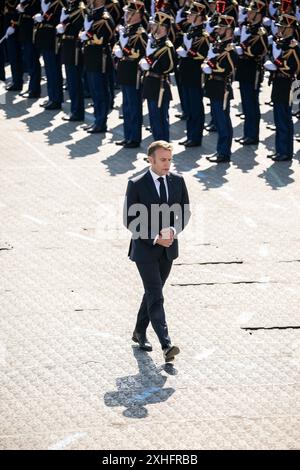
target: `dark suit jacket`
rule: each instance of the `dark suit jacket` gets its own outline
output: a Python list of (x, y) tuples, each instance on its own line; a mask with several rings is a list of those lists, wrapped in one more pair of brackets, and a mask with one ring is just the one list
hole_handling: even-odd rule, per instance
[[(167, 181), (169, 197), (167, 206), (171, 207), (170, 214), (170, 226), (174, 227), (176, 231), (176, 236), (173, 243), (169, 248), (165, 248), (157, 244), (153, 245), (155, 237), (159, 232), (161, 225), (159, 226), (159, 230), (155, 232), (155, 224), (151, 215), (151, 206), (160, 204), (160, 199), (150, 172), (149, 171), (129, 181), (127, 189), (124, 207), (124, 224), (133, 234), (130, 245), (128, 255), (132, 261), (140, 263), (150, 263), (155, 261), (160, 258), (165, 250), (169, 261), (178, 257), (178, 244), (177, 235), (182, 231), (189, 221), (190, 215), (189, 201), (188, 192), (184, 180), (181, 176), (171, 173), (167, 177)], [(141, 203), (147, 209), (148, 217), (142, 222), (144, 226), (138, 225), (141, 233), (146, 233), (146, 236), (136, 237), (133, 225), (140, 213), (129, 215), (130, 206)]]

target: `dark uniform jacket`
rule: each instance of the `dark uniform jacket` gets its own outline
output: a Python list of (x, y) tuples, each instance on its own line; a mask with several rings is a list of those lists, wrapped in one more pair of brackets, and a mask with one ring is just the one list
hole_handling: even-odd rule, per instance
[(206, 95), (208, 98), (216, 100), (224, 100), (225, 94), (228, 96), (228, 99), (233, 99), (233, 94), (231, 84), (235, 72), (237, 61), (237, 54), (231, 40), (224, 41), (217, 41), (214, 46), (216, 56), (209, 60), (208, 63), (212, 70), (212, 74), (208, 75), (205, 87)]
[(209, 47), (209, 35), (203, 29), (203, 25), (198, 26), (191, 26), (186, 34), (186, 38), (192, 41), (190, 47), (187, 49), (185, 42), (183, 42), (183, 48), (187, 50), (187, 57), (180, 58), (178, 68), (180, 75), (180, 80), (183, 86), (194, 87), (198, 88), (202, 86), (202, 71), (201, 66), (208, 53)]
[(145, 73), (143, 81), (143, 97), (147, 99), (155, 100), (160, 108), (163, 97), (170, 100), (172, 98), (169, 80), (169, 73), (173, 72), (175, 51), (172, 43), (166, 35), (158, 40), (153, 40), (152, 47), (156, 49), (151, 55), (146, 57), (147, 62), (150, 64), (150, 70)]
[(257, 82), (257, 87), (262, 80), (263, 76), (262, 70), (264, 58), (268, 51), (268, 40), (267, 31), (259, 25), (248, 29), (251, 36), (248, 37), (246, 41), (240, 44), (243, 50), (243, 55), (239, 56), (237, 67), (236, 79), (240, 81), (249, 82), (253, 83)]
[(75, 5), (72, 5), (72, 8), (67, 8), (64, 12), (69, 16), (61, 23), (66, 27), (61, 39), (61, 59), (63, 64), (70, 65), (78, 65), (80, 57), (80, 48), (81, 44), (78, 38), (79, 33), (82, 29), (84, 21), (84, 17), (86, 12), (86, 8), (83, 2), (78, 1)]
[(300, 72), (300, 50), (298, 42), (293, 38), (288, 38), (281, 41), (277, 41), (277, 45), (282, 49), (281, 55), (274, 60), (275, 65), (277, 66), (277, 70), (272, 73), (272, 80), (273, 84), (272, 89), (271, 100), (275, 103), (291, 104), (291, 89), (293, 81)]
[(123, 56), (118, 63), (117, 70), (117, 81), (122, 85), (129, 85), (134, 86), (138, 89), (140, 86), (140, 70), (138, 64), (140, 59), (144, 57), (148, 38), (148, 36), (145, 30), (141, 24), (137, 24), (124, 28), (123, 36), (128, 37), (128, 41), (125, 47), (122, 48)]
[(34, 42), (37, 48), (41, 50), (55, 50), (57, 45), (56, 38), (56, 27), (60, 20), (61, 11), (63, 6), (63, 0), (49, 0), (50, 6), (47, 12), (43, 16), (43, 23), (37, 23), (34, 27)]
[(18, 25), (19, 23), (19, 30), (18, 34), (20, 42), (25, 43), (32, 42), (33, 38), (33, 28), (34, 24), (33, 17), (36, 13), (40, 12), (40, 0), (27, 0), (20, 5), (24, 8), (24, 12), (19, 14)]
[(88, 19), (93, 21), (87, 33), (89, 39), (84, 44), (84, 64), (87, 71), (107, 73), (108, 69), (111, 65), (111, 50), (110, 43), (114, 34), (115, 25), (110, 15), (104, 6), (93, 11)]

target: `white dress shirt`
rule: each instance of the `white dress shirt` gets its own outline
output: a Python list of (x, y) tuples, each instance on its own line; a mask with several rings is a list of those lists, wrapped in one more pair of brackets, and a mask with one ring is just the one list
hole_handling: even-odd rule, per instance
[[(158, 181), (158, 178), (162, 177), (164, 181), (165, 187), (166, 188), (167, 202), (169, 199), (169, 195), (168, 186), (167, 182), (166, 175), (161, 176), (155, 173), (150, 166), (149, 170), (154, 182), (158, 194), (160, 197), (160, 181)], [(155, 245), (159, 236), (160, 235), (156, 235), (156, 236), (153, 243)], [(174, 233), (174, 237), (176, 234), (176, 230), (174, 227), (170, 227), (173, 231)]]
[(166, 179), (166, 175), (161, 176), (157, 174), (150, 168), (149, 170), (152, 177), (157, 191), (159, 196), (160, 196), (160, 183), (158, 180), (158, 178), (162, 177), (163, 178), (166, 190), (167, 198), (167, 202), (169, 198), (169, 197), (167, 180)]

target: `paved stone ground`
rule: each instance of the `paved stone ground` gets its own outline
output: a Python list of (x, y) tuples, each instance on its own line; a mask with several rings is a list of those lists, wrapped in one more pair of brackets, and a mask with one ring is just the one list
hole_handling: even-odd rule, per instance
[[(30, 102), (12, 94), (6, 95), (6, 104), (1, 106), (0, 239), (0, 372), (1, 376), (0, 449), (260, 449), (300, 449), (300, 329), (300, 300), (300, 189), (299, 144), (295, 143), (296, 156), (292, 163), (273, 163), (265, 157), (273, 145), (274, 135), (265, 125), (272, 120), (272, 109), (264, 104), (271, 92), (265, 84), (261, 97), (263, 120), (260, 146), (242, 149), (234, 142), (232, 165), (213, 166), (204, 158), (215, 151), (216, 136), (205, 134), (203, 148), (184, 151), (177, 143), (184, 135), (184, 124), (174, 117), (178, 109), (177, 94), (170, 111), (174, 144), (174, 169), (185, 177), (191, 196), (193, 215), (190, 225), (181, 237), (181, 255), (175, 264), (165, 290), (167, 316), (173, 341), (183, 349), (174, 366), (165, 366), (157, 340), (150, 331), (155, 350), (149, 354), (139, 351), (130, 341), (142, 288), (135, 266), (126, 258), (129, 236), (122, 227), (120, 210), (128, 178), (138, 174), (148, 166), (142, 157), (152, 137), (144, 130), (144, 145), (139, 152), (117, 148), (112, 141), (122, 137), (122, 122), (119, 118), (120, 93), (109, 119), (110, 131), (104, 136), (87, 136), (81, 126), (61, 121), (62, 112), (43, 112), (38, 102)], [(235, 115), (239, 107), (239, 94), (237, 90), (232, 112), (236, 136), (242, 133), (242, 123)], [(86, 121), (92, 122), (90, 107)]]

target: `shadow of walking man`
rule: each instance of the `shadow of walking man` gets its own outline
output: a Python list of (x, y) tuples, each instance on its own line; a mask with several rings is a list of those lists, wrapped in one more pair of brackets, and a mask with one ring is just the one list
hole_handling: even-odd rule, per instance
[(104, 397), (105, 405), (111, 407), (121, 406), (126, 407), (122, 414), (128, 418), (133, 418), (140, 419), (148, 416), (148, 411), (145, 405), (154, 404), (166, 401), (175, 392), (175, 388), (163, 388), (167, 380), (167, 376), (160, 375), (163, 370), (172, 376), (178, 372), (169, 364), (159, 367), (156, 366), (149, 355), (138, 348), (133, 346), (133, 352), (139, 368), (139, 373), (135, 375), (122, 377), (116, 379), (117, 391), (107, 392)]

